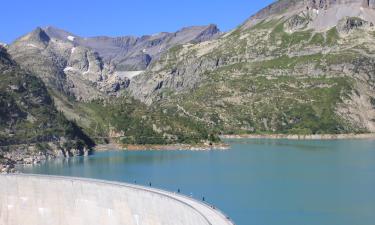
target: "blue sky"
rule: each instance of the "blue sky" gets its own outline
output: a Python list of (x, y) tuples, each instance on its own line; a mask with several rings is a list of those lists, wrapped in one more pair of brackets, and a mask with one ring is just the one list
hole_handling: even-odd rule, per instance
[(163, 31), (169, 32), (178, 30), (182, 27), (194, 25), (203, 25), (213, 23), (218, 25), (221, 30), (226, 31), (236, 27), (257, 11), (274, 1), (272, 0), (100, 0), (62, 0), (58, 1), (54, 0), (5, 0), (1, 2), (0, 25), (0, 41), (9, 43), (38, 26), (44, 27), (50, 25), (64, 29), (81, 36), (90, 36), (105, 35), (110, 36), (133, 35), (139, 36), (145, 34), (151, 34)]

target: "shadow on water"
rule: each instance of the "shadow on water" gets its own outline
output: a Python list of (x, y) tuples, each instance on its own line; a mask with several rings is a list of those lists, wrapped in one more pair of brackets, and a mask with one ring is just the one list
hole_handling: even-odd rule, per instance
[(237, 144), (244, 145), (250, 145), (269, 146), (282, 147), (280, 146), (301, 150), (309, 150), (311, 151), (328, 150), (330, 149), (328, 141), (325, 144), (324, 141), (314, 140), (308, 141), (302, 140), (298, 140), (276, 139), (236, 139), (238, 140), (230, 139), (224, 139), (225, 142), (231, 145)]
[[(19, 170), (25, 173), (36, 173), (56, 175), (82, 176), (89, 177), (96, 176), (102, 174), (107, 174), (111, 172), (119, 172), (114, 170), (122, 170), (124, 166), (129, 167), (133, 165), (137, 166), (148, 165), (160, 165), (167, 162), (179, 160), (189, 157), (190, 152), (186, 151), (136, 151), (136, 152), (116, 150), (111, 151), (95, 152), (94, 154), (84, 157), (59, 158), (47, 161), (37, 165), (27, 165), (18, 167)], [(100, 165), (100, 171), (98, 171), (98, 165)], [(104, 178), (107, 178), (104, 176), (100, 176)]]

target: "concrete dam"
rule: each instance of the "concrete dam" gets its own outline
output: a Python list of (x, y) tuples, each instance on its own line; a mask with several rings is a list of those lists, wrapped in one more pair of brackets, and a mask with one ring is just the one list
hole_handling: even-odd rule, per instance
[(209, 206), (191, 198), (165, 191), (152, 188), (148, 188), (135, 185), (120, 183), (78, 178), (31, 175), (0, 175), (0, 225), (125, 225), (234, 225), (231, 221), (219, 211)]

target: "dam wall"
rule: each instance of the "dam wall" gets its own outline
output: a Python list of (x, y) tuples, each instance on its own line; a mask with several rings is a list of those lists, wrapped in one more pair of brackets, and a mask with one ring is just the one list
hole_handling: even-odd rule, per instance
[(222, 213), (208, 206), (190, 198), (160, 190), (127, 184), (86, 179), (30, 175), (0, 175), (0, 225), (100, 225), (210, 225), (233, 224)]

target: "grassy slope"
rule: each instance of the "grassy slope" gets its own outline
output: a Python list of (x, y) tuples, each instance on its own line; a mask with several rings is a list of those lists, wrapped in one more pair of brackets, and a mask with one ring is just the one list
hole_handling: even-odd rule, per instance
[[(315, 33), (309, 30), (290, 34), (285, 32), (283, 28), (284, 21), (269, 21), (261, 23), (249, 30), (238, 29), (221, 40), (220, 46), (199, 59), (203, 60), (211, 58), (229, 58), (227, 65), (205, 73), (206, 79), (193, 93), (168, 96), (164, 102), (158, 103), (166, 107), (179, 103), (193, 116), (204, 118), (215, 123), (213, 130), (226, 133), (277, 133), (310, 134), (366, 132), (364, 128), (354, 126), (336, 114), (337, 106), (347, 99), (354, 88), (356, 79), (331, 69), (335, 66), (339, 66), (346, 63), (353, 66), (357, 63), (359, 55), (351, 50), (332, 51), (328, 53), (322, 53), (321, 48), (342, 49), (346, 46), (345, 40), (341, 40), (335, 27), (324, 33)], [(371, 61), (367, 58), (361, 57), (364, 62)], [(191, 50), (189, 54), (194, 55), (195, 50)], [(174, 52), (172, 56), (178, 54)], [(296, 55), (292, 53), (301, 53)]]
[(194, 144), (207, 140), (215, 142), (219, 141), (215, 135), (212, 135), (203, 123), (195, 121), (178, 112), (176, 108), (165, 109), (149, 107), (131, 98), (126, 96), (119, 98), (112, 98), (105, 100), (99, 100), (86, 103), (73, 101), (68, 101), (65, 97), (54, 95), (57, 103), (64, 111), (68, 118), (75, 120), (88, 134), (99, 142), (107, 141), (111, 139), (119, 140), (123, 143), (128, 144), (173, 144), (177, 143)]

